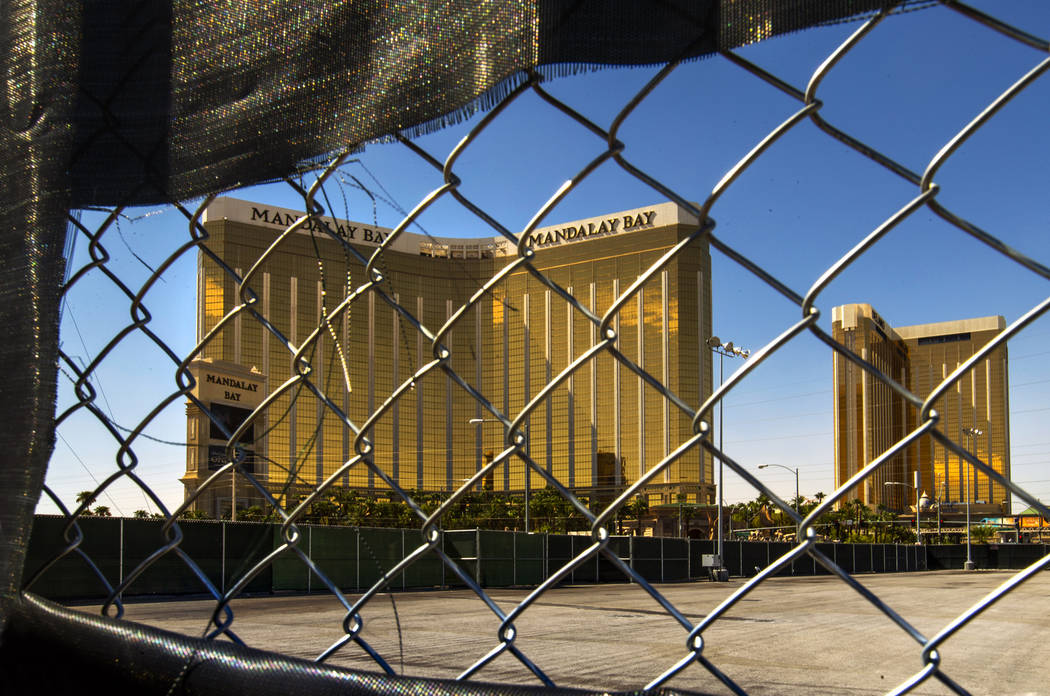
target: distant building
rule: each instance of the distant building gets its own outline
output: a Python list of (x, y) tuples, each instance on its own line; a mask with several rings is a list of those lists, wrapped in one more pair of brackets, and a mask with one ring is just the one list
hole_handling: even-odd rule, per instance
[[(1005, 328), (1005, 318), (997, 316), (893, 328), (868, 304), (852, 304), (833, 308), (832, 336), (923, 400), (941, 382)], [(923, 491), (946, 513), (961, 511), (968, 498), (974, 514), (1009, 514), (1009, 492), (926, 435), (893, 458), (848, 495), (874, 507), (881, 504), (898, 511), (912, 507)], [(834, 385), (835, 485), (840, 486), (919, 425), (917, 410), (893, 390), (836, 352), (833, 359)], [(952, 389), (933, 404), (940, 416), (937, 428), (951, 439), (973, 449), (975, 455), (1009, 480), (1010, 474), (1009, 441), (1008, 354), (1004, 344), (975, 366)], [(919, 474), (920, 492), (905, 486), (885, 485), (886, 481), (913, 484), (916, 470)]]
[[(270, 402), (241, 440), (251, 457), (246, 465), (276, 499), (292, 501), (337, 472), (354, 454), (354, 432), (337, 418), (333, 405), (358, 427), (422, 366), (434, 359), (429, 341), (376, 292), (367, 292), (327, 326), (315, 348), (304, 355), (312, 382), (333, 402), (328, 404), (303, 386)], [(364, 263), (393, 231), (365, 223), (327, 219), (342, 241), (334, 240), (314, 222), (288, 235), (257, 269), (250, 281), (255, 312), (268, 320), (283, 340), (246, 312), (209, 339), (191, 368), (197, 379), (196, 395), (231, 431), (294, 373), (288, 345), (300, 346), (350, 292), (368, 282)], [(587, 496), (610, 499), (692, 436), (690, 418), (607, 352), (575, 372), (536, 409), (526, 423), (529, 454), (567, 487)], [(518, 267), (479, 299), (443, 341), (450, 351), (452, 369), (506, 414), (516, 414), (565, 368), (598, 341), (597, 326), (534, 275)], [(418, 380), (371, 428), (376, 472), (361, 463), (338, 475), (336, 484), (364, 491), (389, 491), (380, 473), (407, 489), (453, 491), (504, 448), (504, 428), (453, 379), (438, 370)], [(705, 241), (688, 246), (624, 306), (612, 324), (621, 352), (689, 404), (700, 405), (712, 387), (710, 256)], [(534, 230), (527, 238), (537, 268), (599, 316), (662, 254), (696, 229), (697, 221), (676, 204), (665, 203)], [(383, 291), (434, 334), (489, 279), (519, 257), (505, 238), (441, 238), (405, 232), (376, 260)], [(209, 205), (202, 222), (210, 236), (206, 245), (242, 278), (301, 213), (267, 204), (220, 197)], [(654, 479), (645, 491), (650, 503), (713, 503), (711, 458), (697, 446)], [(225, 461), (225, 438), (209, 417), (192, 402), (187, 408), (189, 445), (183, 483), (188, 497)], [(202, 340), (241, 301), (233, 278), (204, 252), (198, 266), (198, 340)], [(262, 500), (239, 479), (235, 488), (227, 481), (203, 493), (195, 506), (214, 515), (228, 511), (234, 495), (239, 507)], [(524, 467), (518, 459), (483, 481), (478, 488), (522, 493), (526, 487)], [(547, 484), (535, 471), (527, 484), (533, 490)]]

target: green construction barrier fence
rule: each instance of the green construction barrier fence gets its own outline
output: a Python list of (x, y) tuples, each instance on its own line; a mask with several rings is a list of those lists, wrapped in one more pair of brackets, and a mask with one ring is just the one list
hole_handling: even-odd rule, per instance
[[(485, 530), (445, 530), (436, 549), (428, 549), (419, 530), (300, 525), (287, 533), (298, 535), (291, 546), (280, 524), (184, 520), (165, 533), (163, 520), (92, 517), (80, 518), (74, 528), (60, 516), (37, 516), (29, 542), (24, 579), (38, 595), (57, 600), (99, 599), (134, 574), (123, 595), (207, 595), (209, 584), (222, 593), (246, 576), (241, 593), (339, 591), (350, 594), (362, 592), (389, 573), (386, 585), (393, 590), (467, 586), (468, 581), (486, 587), (535, 587), (573, 562), (594, 545), (590, 535), (564, 535)], [(648, 582), (674, 582), (710, 577), (703, 556), (717, 553), (715, 541), (672, 538), (612, 537), (602, 553), (584, 558), (563, 576), (561, 583), (629, 582), (620, 564), (631, 568)], [(966, 545), (911, 545), (818, 543), (815, 548), (849, 573), (898, 572), (961, 568), (966, 558)], [(793, 549), (789, 543), (724, 540), (723, 561), (732, 576), (751, 577)], [(1040, 544), (972, 544), (971, 556), (980, 569), (1019, 569), (1044, 558), (1050, 547)], [(828, 574), (828, 570), (806, 553), (778, 570), (779, 575)], [(44, 569), (47, 564), (69, 547), (78, 527), (82, 534), (81, 544)], [(260, 562), (281, 547), (283, 552), (266, 564)], [(410, 555), (413, 562), (393, 572)], [(158, 552), (177, 538), (177, 546)], [(93, 560), (97, 572), (83, 557)], [(452, 565), (442, 562), (442, 552)]]

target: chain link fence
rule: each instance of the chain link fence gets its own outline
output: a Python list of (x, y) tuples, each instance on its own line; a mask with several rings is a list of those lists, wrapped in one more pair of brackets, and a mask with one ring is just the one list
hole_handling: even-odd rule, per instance
[[(912, 640), (923, 667), (902, 683), (883, 688), (903, 694), (932, 679), (955, 693), (968, 693), (941, 662), (940, 647), (1050, 562), (1043, 556), (932, 634), (924, 633), (821, 549), (813, 525), (894, 457), (927, 436), (1049, 519), (1048, 507), (970, 450), (958, 434), (942, 431), (933, 404), (987, 356), (1031, 325), (1050, 308), (1050, 298), (1036, 304), (942, 381), (927, 398), (920, 398), (863, 356), (848, 349), (820, 325), (822, 295), (829, 285), (911, 217), (927, 210), (949, 224), (958, 236), (983, 243), (987, 254), (1009, 259), (1017, 273), (1050, 280), (1049, 268), (944, 205), (935, 175), (1012, 100), (1046, 76), (1050, 43), (1032, 34), (1046, 27), (1015, 27), (956, 2), (902, 4), (856, 20), (855, 31), (817, 66), (806, 84), (797, 84), (723, 46), (711, 60), (728, 61), (797, 104), (771, 131), (753, 134), (753, 145), (699, 204), (694, 193), (662, 183), (660, 173), (633, 164), (620, 131), (653, 91), (683, 68), (680, 60), (667, 63), (603, 126), (547, 88), (543, 71), (531, 70), (503, 94), (450, 151), (435, 152), (395, 129), (391, 137), (420, 168), (430, 168), (443, 183), (416, 203), (369, 256), (342, 240), (349, 277), (328, 278), (320, 319), (304, 330), (282, 325), (265, 312), (261, 270), (306, 227), (340, 242), (331, 221), (349, 189), (383, 200), (391, 197), (380, 182), (362, 182), (351, 166), (356, 151), (344, 151), (318, 167), (284, 180), (283, 200), (298, 199), (305, 213), (276, 233), (253, 267), (233, 267), (213, 243), (202, 219), (217, 193), (193, 202), (170, 200), (166, 216), (178, 216), (186, 235), (162, 258), (140, 258), (125, 237), (129, 219), (144, 213), (126, 206), (86, 206), (69, 216), (69, 234), (90, 258), (85, 265), (68, 269), (63, 294), (74, 298), (90, 273), (109, 282), (104, 303), (130, 313), (85, 361), (70, 347), (76, 337), (63, 334), (59, 356), (60, 406), (54, 420), (60, 439), (70, 423), (93, 421), (100, 435), (92, 451), (114, 447), (116, 464), (82, 500), (69, 500), (46, 483), (42, 493), (64, 516), (64, 552), (23, 581), (28, 591), (63, 557), (78, 557), (105, 589), (104, 615), (121, 618), (123, 596), (161, 564), (189, 572), (214, 603), (204, 639), (240, 643), (234, 600), (251, 589), (256, 578), (298, 565), (345, 610), (341, 637), (314, 659), (322, 663), (350, 650), (367, 654), (378, 670), (395, 676), (398, 657), (374, 646), (362, 633), (369, 614), (414, 566), (452, 576), (492, 612), (490, 623), (477, 627), (477, 635), (493, 635), (491, 646), (460, 674), (462, 680), (485, 679), (485, 667), (501, 656), (516, 659), (540, 684), (555, 687), (543, 664), (517, 643), (515, 626), (545, 593), (597, 558), (650, 595), (668, 623), (681, 628), (677, 658), (638, 677), (638, 689), (667, 686), (685, 668), (698, 665), (734, 693), (746, 693), (730, 673), (704, 654), (709, 634), (753, 591), (800, 559), (810, 559), (860, 595)], [(804, 336), (815, 339), (905, 400), (916, 427), (827, 497), (803, 519), (747, 461), (738, 461), (711, 437), (713, 408), (744, 381), (761, 379), (759, 366)], [(911, 168), (917, 153), (894, 157), (825, 120), (821, 86), (871, 34), (909, 17), (889, 17), (915, 10), (950, 13), (1031, 50), (1031, 69), (1022, 75), (1002, 75), (1004, 89), (945, 142), (920, 172)], [(868, 233), (803, 291), (790, 287), (715, 231), (719, 201), (766, 152), (806, 125), (896, 176), (913, 190), (912, 198)], [(799, 539), (695, 622), (611, 546), (618, 513), (683, 459), (699, 452), (703, 462), (719, 462), (798, 524)], [(640, 294), (659, 283), (662, 269), (703, 243), (795, 307), (789, 326), (715, 388), (700, 389), (699, 398), (684, 398), (630, 355), (616, 329)], [(688, 419), (691, 431), (598, 506), (548, 465), (527, 426), (570, 380), (585, 374), (597, 360), (612, 360), (647, 383), (670, 411)], [(616, 168), (702, 221), (647, 266), (602, 309), (536, 266), (528, 237), (567, 198), (607, 168)], [(511, 608), (495, 600), (460, 554), (450, 554), (442, 543), (442, 518), (486, 483), (486, 476), (530, 475), (563, 498), (588, 531), (571, 555)], [(458, 366), (459, 337), (476, 335), (471, 312), (498, 297), (511, 271), (531, 274), (576, 321), (588, 324), (593, 341), (572, 346), (573, 357), (537, 391), (515, 396), (524, 406), (513, 411)], [(551, 105), (566, 128), (577, 128), (601, 148), (517, 232), (501, 224), (501, 210), (476, 204), (464, 193), (471, 176), (485, 176), (460, 164), (526, 93)], [(377, 431), (402, 404), (414, 403), (421, 384), (450, 382), (474, 399), (478, 421), (495, 423), (504, 442), (438, 501), (429, 503), (386, 466)], [(389, 253), (430, 207), (453, 204), (507, 245), (507, 263), (489, 278), (475, 278), (470, 297), (440, 317), (424, 316), (392, 286)], [(381, 552), (382, 573), (360, 593), (348, 594), (305, 544), (301, 526), (309, 512), (358, 474), (410, 511), (417, 534), (396, 558)], [(200, 375), (190, 368), (221, 340), (232, 340), (250, 324), (258, 327), (291, 367), (285, 380), (269, 382), (261, 402), (239, 423), (224, 422), (194, 390)], [(336, 423), (353, 451), (341, 465), (294, 489), (274, 487), (239, 444), (249, 429), (270, 433), (296, 404)], [(260, 550), (218, 586), (186, 542), (193, 530), (179, 517), (232, 480), (280, 526), (276, 538), (244, 537), (242, 546)], [(220, 463), (178, 508), (157, 491), (159, 474), (138, 456), (163, 413), (188, 404), (221, 428), (227, 443)], [(83, 517), (121, 486), (138, 490), (148, 510), (159, 512), (157, 542), (114, 582), (90, 549)], [(387, 391), (352, 389), (337, 335), (347, 316), (369, 316), (375, 304), (393, 311), (401, 354), (423, 359), (403, 366)], [(151, 324), (156, 314), (186, 310), (151, 306), (150, 298), (176, 268), (197, 259), (234, 295), (228, 305), (210, 313), (190, 350), (178, 350)], [(116, 394), (99, 388), (100, 366), (147, 353), (165, 356), (156, 370), (176, 375), (167, 394)], [(122, 423), (106, 400), (134, 403), (142, 417)], [(290, 482), (300, 463), (281, 459), (270, 446), (270, 471), (283, 467)], [(116, 271), (110, 261), (123, 246), (138, 260)], [(770, 34), (754, 23), (755, 42)], [(175, 451), (188, 441), (172, 434)], [(150, 225), (150, 212), (137, 224)], [(229, 502), (236, 515), (236, 491)]]

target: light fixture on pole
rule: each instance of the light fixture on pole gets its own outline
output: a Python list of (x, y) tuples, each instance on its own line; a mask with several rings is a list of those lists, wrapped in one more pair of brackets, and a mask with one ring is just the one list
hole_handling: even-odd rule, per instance
[[(530, 473), (529, 468), (526, 464), (525, 472), (524, 491), (524, 522), (525, 532), (529, 533), (530, 523), (529, 525), (530, 501)], [(503, 424), (499, 419), (471, 418), (467, 422), (472, 425), (480, 425), (491, 422)]]
[[(967, 543), (967, 559), (964, 565), (964, 570), (975, 570), (975, 564), (972, 559), (971, 552), (971, 506), (970, 479), (972, 466), (966, 461), (966, 521)], [(973, 455), (973, 440), (983, 434), (981, 430), (974, 428), (963, 428), (962, 433), (968, 437), (968, 451)]]
[(901, 486), (909, 488), (914, 488), (916, 492), (916, 544), (922, 545), (920, 516), (921, 502), (921, 495), (918, 470), (915, 473), (915, 485), (914, 486), (905, 482), (888, 481), (884, 482), (884, 486)]
[[(732, 341), (723, 344), (717, 336), (711, 336), (707, 341), (707, 345), (711, 350), (719, 355), (719, 387), (724, 383), (724, 357), (739, 357), (745, 360), (749, 357), (750, 351), (734, 345)], [(717, 551), (718, 569), (723, 568), (723, 504), (724, 500), (723, 479), (723, 462), (719, 458), (718, 481), (717, 485), (718, 493), (717, 528)], [(723, 417), (723, 400), (719, 399), (719, 451), (723, 450), (724, 422)], [(727, 574), (719, 574), (720, 578), (728, 580)]]
[[(781, 468), (793, 473), (795, 477), (795, 489), (796, 493), (794, 505), (793, 506), (797, 514), (801, 515), (801, 502), (799, 492), (799, 472), (798, 468), (792, 468), (784, 465), (776, 464), (765, 464), (757, 466), (760, 469), (764, 469), (771, 466)], [(800, 531), (799, 525), (796, 525), (796, 542), (799, 541)]]

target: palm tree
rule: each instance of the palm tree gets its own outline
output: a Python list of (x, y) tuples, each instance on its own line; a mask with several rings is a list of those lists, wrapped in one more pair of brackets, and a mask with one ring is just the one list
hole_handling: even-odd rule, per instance
[(95, 497), (93, 491), (81, 491), (76, 496), (75, 501), (78, 506), (83, 506), (83, 515), (91, 515), (93, 514), (90, 508), (91, 504), (95, 502)]
[(749, 528), (753, 527), (760, 526), (757, 521), (761, 508), (760, 499), (756, 498), (755, 500), (750, 500), (743, 504), (744, 526)]
[(871, 512), (861, 500), (856, 498), (842, 504), (840, 512), (843, 520), (848, 520), (852, 522), (854, 529), (846, 534), (847, 540), (851, 539), (855, 541), (860, 541), (864, 533), (865, 522), (869, 520), (871, 516)]
[(995, 537), (997, 530), (995, 527), (988, 525), (977, 525), (970, 528), (971, 539), (975, 543), (987, 543)]
[(730, 527), (735, 527), (739, 529), (745, 528), (749, 526), (748, 518), (749, 514), (747, 503), (734, 503), (730, 508)]

